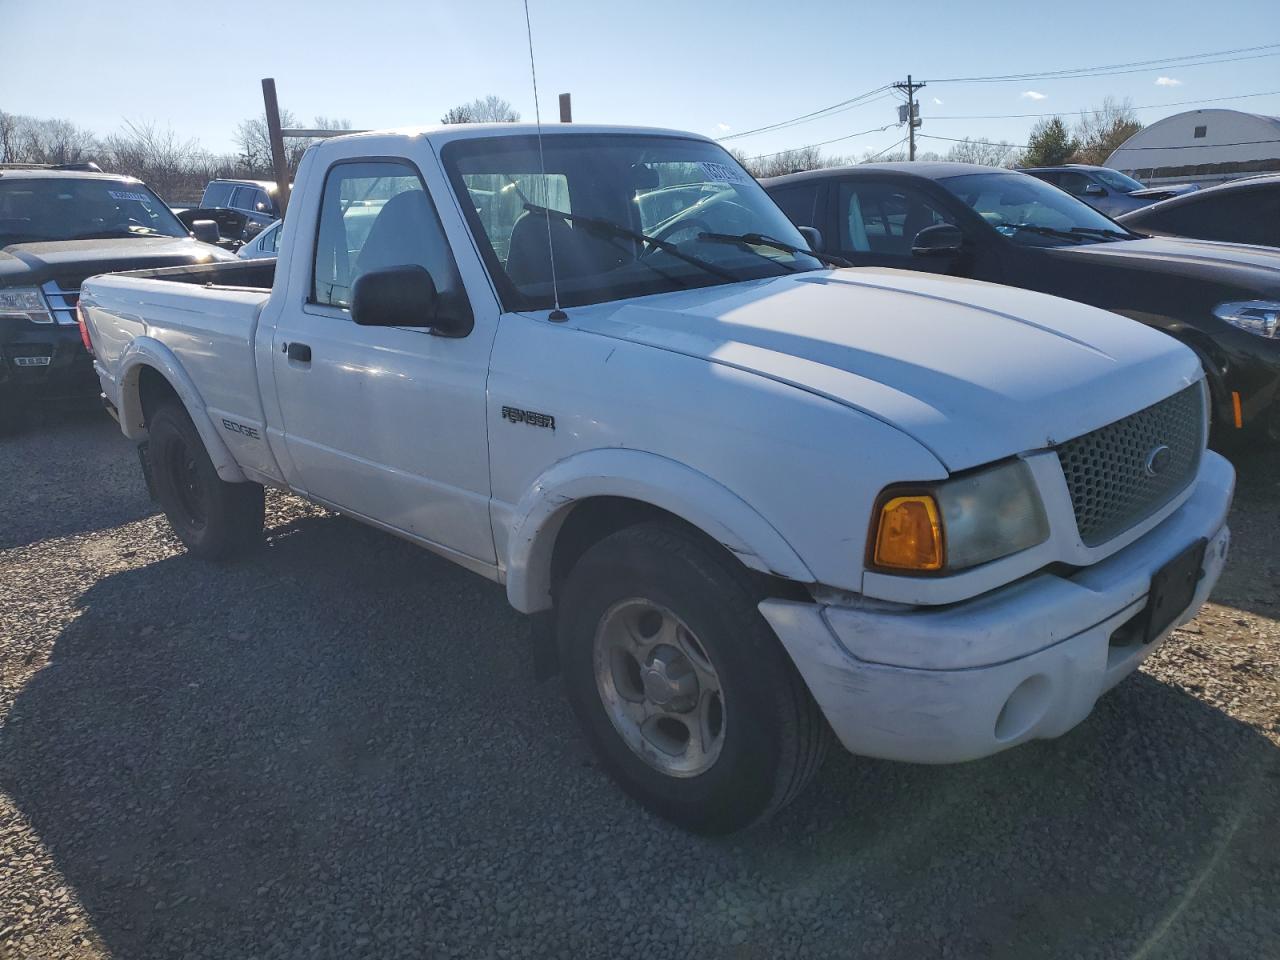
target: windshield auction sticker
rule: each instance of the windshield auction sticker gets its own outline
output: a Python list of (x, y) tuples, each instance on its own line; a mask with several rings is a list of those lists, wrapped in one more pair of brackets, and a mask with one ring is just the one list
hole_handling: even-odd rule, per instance
[(130, 201), (147, 202), (151, 199), (148, 195), (138, 192), (116, 191), (108, 191), (109, 196), (114, 199), (124, 201)]
[(731, 166), (715, 162), (700, 162), (699, 165), (709, 180), (718, 182), (737, 183), (746, 183), (748, 179), (747, 175), (741, 170)]

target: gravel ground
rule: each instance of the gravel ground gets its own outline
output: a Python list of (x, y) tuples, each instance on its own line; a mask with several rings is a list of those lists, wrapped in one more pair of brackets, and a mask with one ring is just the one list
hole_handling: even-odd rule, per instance
[(804, 798), (762, 830), (716, 842), (684, 835), (635, 807), (595, 768), (555, 682), (531, 681), (525, 628), (498, 588), (406, 544), (282, 495), (268, 499), (269, 546), (250, 562), (217, 568), (186, 558), (145, 496), (131, 446), (101, 414), (71, 414), (0, 446), (0, 958), (551, 957), (1212, 958), (1280, 956), (1280, 505), (1280, 456), (1242, 460), (1233, 559), (1211, 605), (1069, 735), (966, 766), (918, 767), (834, 755)]

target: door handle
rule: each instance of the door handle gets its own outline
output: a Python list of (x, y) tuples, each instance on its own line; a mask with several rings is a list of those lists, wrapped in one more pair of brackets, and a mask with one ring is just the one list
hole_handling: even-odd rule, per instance
[(304, 363), (311, 363), (312, 355), (310, 346), (302, 343), (294, 342), (289, 342), (286, 347), (287, 356), (289, 360)]

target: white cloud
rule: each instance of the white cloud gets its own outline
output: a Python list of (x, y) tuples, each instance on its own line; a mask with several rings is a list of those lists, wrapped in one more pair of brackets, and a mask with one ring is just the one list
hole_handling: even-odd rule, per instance
[(1047, 98), (1047, 95), (1033, 90), (1029, 90), (1024, 92), (1020, 95), (1022, 98), (1039, 101)]
[(1155, 84), (1159, 86), (1170, 87), (1178, 86), (1182, 85), (1182, 81), (1175, 78), (1164, 76), (1160, 76), (1155, 80)]
[(933, 96), (932, 101), (935, 105), (943, 105), (943, 100)]
[(726, 132), (730, 130), (731, 126), (727, 124), (719, 121), (716, 125), (717, 129), (721, 132)]

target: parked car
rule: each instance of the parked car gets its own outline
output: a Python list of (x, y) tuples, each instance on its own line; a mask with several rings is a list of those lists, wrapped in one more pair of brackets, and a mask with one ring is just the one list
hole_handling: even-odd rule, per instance
[[(250, 547), (263, 536), (263, 484), (286, 488), (426, 547), (504, 586), (511, 605), (534, 618), (541, 664), (560, 663), (568, 695), (603, 766), (643, 803), (691, 830), (728, 831), (754, 822), (793, 799), (819, 766), (832, 731), (851, 752), (926, 763), (966, 761), (1070, 729), (1207, 597), (1225, 561), (1234, 473), (1225, 459), (1205, 449), (1206, 391), (1198, 358), (1170, 337), (1081, 304), (1007, 287), (892, 270), (832, 270), (724, 148), (698, 135), (573, 124), (542, 128), (505, 124), (326, 139), (304, 156), (278, 259), (94, 277), (80, 301), (104, 389), (127, 437), (144, 444), (156, 492), (174, 531), (194, 556), (224, 557)], [(730, 189), (689, 192), (686, 218), (661, 203), (656, 235), (636, 195), (691, 180)], [(350, 197), (380, 197), (371, 222), (345, 217)], [(519, 204), (484, 203), (504, 188)]]
[(1076, 164), (1067, 164), (1062, 166), (1023, 168), (1022, 171), (1054, 185), (1076, 197), (1098, 210), (1113, 217), (1170, 197), (1183, 195), (1198, 190), (1198, 184), (1190, 183), (1148, 187), (1132, 177), (1107, 167)]
[(1232, 181), (1190, 194), (1159, 202), (1117, 218), (1127, 228), (1147, 235), (1178, 236), (1227, 242), (1280, 247), (1280, 173)]
[(1065, 297), (1142, 321), (1178, 338), (1197, 352), (1207, 373), (1218, 440), (1225, 444), (1265, 435), (1280, 436), (1280, 340), (1276, 336), (1277, 303), (1280, 299), (1280, 252), (1183, 239), (1142, 237), (1070, 196), (1022, 173), (966, 164), (916, 162), (899, 164), (870, 164), (791, 175), (764, 181), (767, 190), (795, 222), (818, 227), (828, 250), (858, 265), (891, 266), (1002, 283)]
[(277, 256), (280, 236), (280, 231), (283, 221), (277, 220), (239, 248), (237, 255), (240, 259), (252, 259), (273, 258)]
[(218, 179), (210, 182), (206, 187), (200, 204), (201, 208), (223, 208), (236, 211), (244, 216), (245, 224), (242, 236), (235, 238), (246, 241), (283, 216), (276, 199), (277, 186), (269, 181), (226, 179)]
[(142, 267), (202, 263), (230, 257), (213, 247), (197, 241), (150, 189), (138, 179), (75, 168), (0, 167), (0, 422), (12, 428), (31, 406), (65, 397), (94, 396), (99, 391), (91, 360), (82, 343), (75, 310), (82, 280), (88, 275)]

